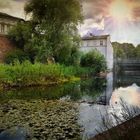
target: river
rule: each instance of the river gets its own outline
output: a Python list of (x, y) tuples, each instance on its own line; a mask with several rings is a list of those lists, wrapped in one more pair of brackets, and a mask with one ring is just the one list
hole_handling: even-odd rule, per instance
[(79, 105), (78, 122), (81, 126), (83, 130), (81, 135), (82, 135), (83, 140), (86, 140), (94, 136), (99, 133), (101, 127), (102, 128), (103, 127), (101, 121), (102, 123), (102, 117), (106, 115), (107, 113), (109, 114), (113, 111), (112, 106), (116, 106), (116, 112), (120, 109), (119, 100), (120, 98), (125, 99), (127, 103), (132, 105), (139, 106), (140, 106), (140, 88), (139, 90), (140, 82), (140, 71), (134, 72), (133, 71), (129, 72), (114, 73), (112, 72), (108, 73), (106, 78), (92, 77), (90, 79), (84, 80), (78, 81), (80, 82), (68, 83), (63, 85), (59, 85), (51, 87), (43, 88), (45, 87), (31, 88), (27, 88), (7, 90), (3, 91), (3, 92), (0, 96), (0, 101), (7, 100), (27, 100), (31, 99), (38, 100), (42, 99), (49, 100), (55, 100), (70, 101), (77, 102)]

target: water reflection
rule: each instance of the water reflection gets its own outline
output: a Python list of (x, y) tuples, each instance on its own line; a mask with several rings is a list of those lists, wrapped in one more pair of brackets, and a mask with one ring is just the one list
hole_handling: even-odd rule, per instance
[(132, 84), (134, 85), (124, 88), (121, 87), (117, 89), (113, 92), (110, 102), (110, 105), (117, 105), (121, 104), (121, 101), (123, 101), (127, 104), (140, 107), (140, 86), (139, 88), (136, 84)]
[(97, 78), (91, 78), (93, 79), (89, 79), (76, 82), (72, 83), (69, 83), (62, 85), (50, 87), (35, 87), (25, 88), (13, 89), (9, 90), (1, 91), (0, 96), (0, 100), (15, 99), (24, 99), (28, 100), (35, 99), (41, 99), (52, 100), (65, 99), (63, 98), (69, 99), (75, 101), (93, 101), (99, 96), (103, 93), (104, 89), (105, 89), (106, 81), (105, 79)]
[[(101, 100), (104, 96), (106, 100), (106, 103), (110, 103), (109, 104), (105, 106), (96, 104), (90, 105), (86, 103), (81, 104), (79, 108), (80, 113), (79, 116), (79, 121), (80, 125), (82, 125), (84, 129), (83, 136), (83, 140), (86, 140), (94, 136), (99, 133), (100, 128), (103, 128), (102, 117), (103, 116), (110, 115), (108, 119), (111, 119), (112, 115), (110, 114), (115, 113), (119, 115), (121, 114), (123, 110), (119, 103), (123, 100), (129, 105), (134, 106), (139, 106), (140, 108), (140, 87), (137, 85), (140, 85), (140, 75), (138, 76), (137, 74), (137, 78), (133, 78), (136, 77), (135, 74), (136, 73), (131, 74), (132, 79), (131, 79), (128, 72), (125, 76), (120, 74), (120, 75), (115, 76), (111, 73), (110, 72), (107, 76), (107, 85), (106, 89), (103, 93), (99, 98)], [(118, 80), (119, 79), (113, 79), (113, 77), (122, 77)], [(114, 121), (112, 117), (112, 119), (112, 124)], [(133, 82), (136, 82), (136, 84), (133, 84)], [(128, 76), (126, 76), (126, 75), (128, 74)], [(126, 79), (129, 78), (129, 80)], [(132, 83), (133, 85), (130, 84)], [(113, 91), (114, 89), (114, 93)]]

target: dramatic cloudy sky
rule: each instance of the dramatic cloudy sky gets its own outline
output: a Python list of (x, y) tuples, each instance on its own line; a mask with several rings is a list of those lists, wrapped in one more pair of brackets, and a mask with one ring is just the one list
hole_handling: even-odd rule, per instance
[[(128, 42), (136, 44), (140, 43), (140, 0), (81, 0), (82, 2), (83, 8), (84, 22), (80, 27), (80, 33), (81, 35), (85, 35), (91, 33), (96, 35), (105, 34), (110, 34), (111, 36), (111, 40), (113, 41), (124, 42)], [(0, 0), (0, 11), (3, 12), (19, 17), (25, 18), (25, 15), (23, 9), (24, 5), (27, 0)]]

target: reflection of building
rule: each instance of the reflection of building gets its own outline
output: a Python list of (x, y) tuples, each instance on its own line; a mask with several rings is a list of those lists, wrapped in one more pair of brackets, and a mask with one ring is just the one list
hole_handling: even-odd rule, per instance
[(96, 49), (97, 50), (103, 54), (105, 56), (107, 63), (108, 68), (111, 69), (113, 68), (113, 50), (110, 39), (110, 35), (102, 35), (100, 36), (95, 36), (83, 37), (82, 40), (82, 44), (80, 50), (84, 52), (88, 52)]
[(3, 13), (0, 12), (0, 34), (2, 35), (6, 35), (8, 32), (11, 27), (12, 29), (12, 25), (13, 26), (17, 23), (23, 21), (24, 21), (24, 20), (20, 18), (14, 17), (10, 15)]

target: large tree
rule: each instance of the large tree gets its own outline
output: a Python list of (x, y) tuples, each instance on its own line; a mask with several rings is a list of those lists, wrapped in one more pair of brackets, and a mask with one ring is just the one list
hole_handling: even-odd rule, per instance
[[(28, 55), (31, 62), (33, 62), (36, 60), (43, 62), (45, 62), (51, 58), (57, 62), (62, 63), (69, 65), (78, 63), (79, 55), (78, 48), (80, 44), (79, 45), (80, 38), (77, 31), (77, 26), (82, 20), (82, 18), (80, 0), (31, 0), (26, 3), (25, 10), (28, 15), (29, 13), (30, 20), (27, 22), (17, 24), (9, 33), (10, 38), (23, 53)], [(16, 52), (16, 56), (18, 55)], [(19, 56), (20, 58), (20, 53)]]
[[(25, 9), (26, 13), (30, 15), (31, 17), (31, 23), (33, 30), (32, 36), (36, 39), (30, 44), (32, 44), (35, 40), (35, 42), (39, 42), (38, 45), (38, 54), (37, 58), (43, 60), (47, 59), (49, 57), (54, 57), (57, 62), (62, 61), (70, 58), (72, 54), (71, 54), (73, 50), (74, 46), (75, 48), (79, 46), (79, 40), (77, 32), (77, 26), (82, 20), (81, 8), (80, 1), (78, 0), (31, 0), (26, 4)], [(65, 58), (62, 57), (64, 56)]]

